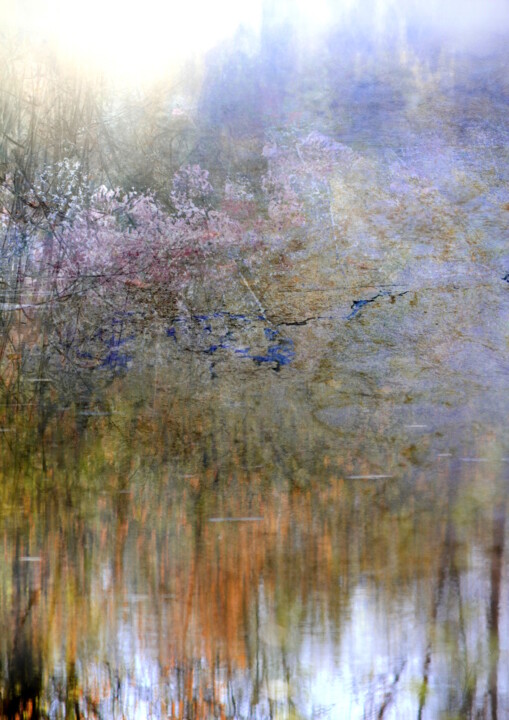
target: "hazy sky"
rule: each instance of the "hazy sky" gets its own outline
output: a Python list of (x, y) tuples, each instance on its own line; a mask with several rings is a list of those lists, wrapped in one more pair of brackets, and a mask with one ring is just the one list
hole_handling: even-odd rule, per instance
[(232, 34), (241, 23), (256, 31), (261, 25), (263, 13), (269, 7), (275, 17), (292, 19), (311, 33), (336, 24), (357, 28), (365, 24), (380, 32), (388, 30), (391, 26), (412, 24), (444, 33), (460, 42), (473, 42), (492, 33), (505, 34), (509, 31), (509, 0), (165, 0), (7, 0), (0, 0), (1, 18), (3, 26), (7, 16), (13, 25), (23, 28), (37, 40), (43, 39), (61, 52), (91, 63), (98, 63), (103, 70), (126, 76), (133, 74), (140, 78), (156, 74), (177, 58), (186, 54), (206, 50)]

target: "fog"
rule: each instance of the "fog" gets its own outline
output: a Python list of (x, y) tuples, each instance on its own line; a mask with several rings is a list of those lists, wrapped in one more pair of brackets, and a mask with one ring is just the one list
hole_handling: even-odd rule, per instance
[(160, 77), (179, 61), (203, 53), (236, 34), (241, 28), (255, 39), (260, 38), (267, 26), (291, 29), (298, 34), (300, 42), (315, 42), (331, 31), (361, 43), (435, 41), (445, 42), (452, 49), (486, 52), (509, 30), (509, 2), (494, 0), (488, 3), (481, 0), (452, 0), (448, 2), (409, 0), (257, 0), (243, 3), (223, 0), (211, 3), (201, 1), (160, 3), (156, 0), (148, 0), (141, 6), (133, 0), (103, 3), (98, 0), (63, 2), (59, 0), (46, 0), (42, 2), (16, 0), (12, 3), (3, 3), (0, 13), (4, 34), (13, 31), (63, 57), (118, 79), (147, 83)]

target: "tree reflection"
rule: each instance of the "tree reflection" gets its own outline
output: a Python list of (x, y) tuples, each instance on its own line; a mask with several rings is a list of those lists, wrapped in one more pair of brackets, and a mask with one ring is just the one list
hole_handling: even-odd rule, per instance
[[(44, 715), (56, 703), (68, 716), (131, 715), (136, 711), (175, 718), (236, 717), (312, 717), (315, 711), (387, 717), (400, 710), (423, 718), (447, 712), (463, 717), (497, 717), (506, 701), (505, 686), (499, 687), (501, 599), (506, 498), (499, 486), (498, 464), (438, 463), (432, 484), (427, 469), (416, 466), (399, 478), (369, 481), (347, 480), (359, 449), (349, 444), (334, 461), (315, 452), (297, 483), (288, 483), (289, 448), (313, 441), (313, 431), (304, 428), (301, 441), (292, 422), (272, 433), (286, 446), (287, 459), (278, 481), (264, 467), (278, 467), (278, 448), (247, 441), (243, 411), (221, 410), (221, 404), (193, 406), (174, 397), (171, 407), (139, 404), (133, 385), (116, 416), (88, 415), (87, 428), (48, 423), (45, 432), (46, 471), (42, 463), (39, 418), (24, 424), (25, 453), (7, 447), (3, 460), (3, 538), (2, 611), (7, 663), (2, 670), (4, 715), (29, 703)], [(178, 433), (191, 433), (201, 452), (182, 453)], [(273, 399), (269, 388), (262, 401), (264, 417)], [(322, 672), (328, 678), (329, 690), (316, 682)], [(490, 559), (487, 566), (475, 559), (484, 551)], [(405, 448), (405, 436), (392, 449)], [(266, 465), (257, 468), (261, 451)], [(419, 619), (413, 629), (407, 617)]]

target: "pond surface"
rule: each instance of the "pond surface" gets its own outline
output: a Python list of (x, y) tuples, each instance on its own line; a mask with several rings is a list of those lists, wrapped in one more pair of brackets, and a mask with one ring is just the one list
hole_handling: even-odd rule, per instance
[[(503, 718), (509, 716), (509, 583), (505, 531), (508, 512), (509, 446), (507, 427), (509, 324), (509, 97), (503, 57), (489, 55), (424, 69), (415, 77), (409, 68), (364, 69), (356, 79), (329, 72), (328, 97), (336, 98), (324, 129), (342, 146), (326, 179), (309, 182), (305, 224), (282, 246), (249, 258), (231, 257), (231, 272), (220, 292), (195, 290), (178, 310), (157, 314), (146, 302), (110, 312), (79, 348), (59, 353), (55, 339), (26, 354), (16, 390), (2, 397), (0, 437), (0, 684), (6, 717), (21, 707), (48, 717), (211, 718)], [(18, 317), (19, 337), (41, 330), (35, 313)], [(51, 320), (57, 328), (90, 321), (70, 318), (57, 308)]]

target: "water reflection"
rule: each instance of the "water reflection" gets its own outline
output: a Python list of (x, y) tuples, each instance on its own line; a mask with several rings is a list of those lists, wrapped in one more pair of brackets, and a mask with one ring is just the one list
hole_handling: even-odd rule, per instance
[[(225, 74), (212, 66), (210, 95), (202, 93), (212, 136), (225, 153), (231, 174), (245, 169), (253, 186), (265, 171), (291, 176), (286, 204), (265, 207), (266, 244), (243, 254), (226, 250), (220, 284), (197, 279), (179, 300), (139, 285), (124, 288), (120, 307), (103, 293), (78, 295), (46, 307), (2, 305), (3, 365), (0, 417), (0, 550), (0, 691), (3, 716), (227, 718), (504, 718), (509, 712), (508, 582), (505, 546), (509, 452), (506, 431), (507, 357), (507, 135), (499, 65), (488, 57), (476, 77), (468, 58), (397, 61), (397, 71), (383, 53), (381, 61), (336, 73), (328, 61), (323, 94), (304, 87), (320, 63), (305, 56), (297, 77), (274, 77), (277, 92), (244, 97), (243, 73), (256, 73), (255, 62), (237, 68), (238, 120), (229, 141), (221, 120)], [(246, 206), (230, 205), (248, 216), (261, 199), (250, 194)], [(256, 124), (244, 111), (263, 103)]]
[[(192, 398), (160, 385), (151, 403), (139, 402), (155, 378), (126, 376), (122, 395), (106, 390), (110, 411), (60, 410), (60, 421), (47, 424), (42, 445), (39, 425), (20, 408), (3, 440), (2, 476), (2, 638), (3, 714), (10, 715), (14, 706), (35, 707), (50, 715), (185, 717), (405, 717), (473, 716), (474, 712), (503, 716), (508, 694), (505, 678), (509, 649), (505, 640), (507, 582), (503, 575), (507, 467), (496, 431), (483, 428), (464, 445), (463, 427), (446, 420), (438, 441), (426, 428), (410, 423), (395, 432), (378, 414), (378, 432), (357, 415), (332, 422), (333, 434), (324, 433), (323, 423), (302, 419), (303, 407), (282, 375), (250, 369), (257, 380), (194, 378)], [(451, 452), (438, 452), (446, 436)]]

